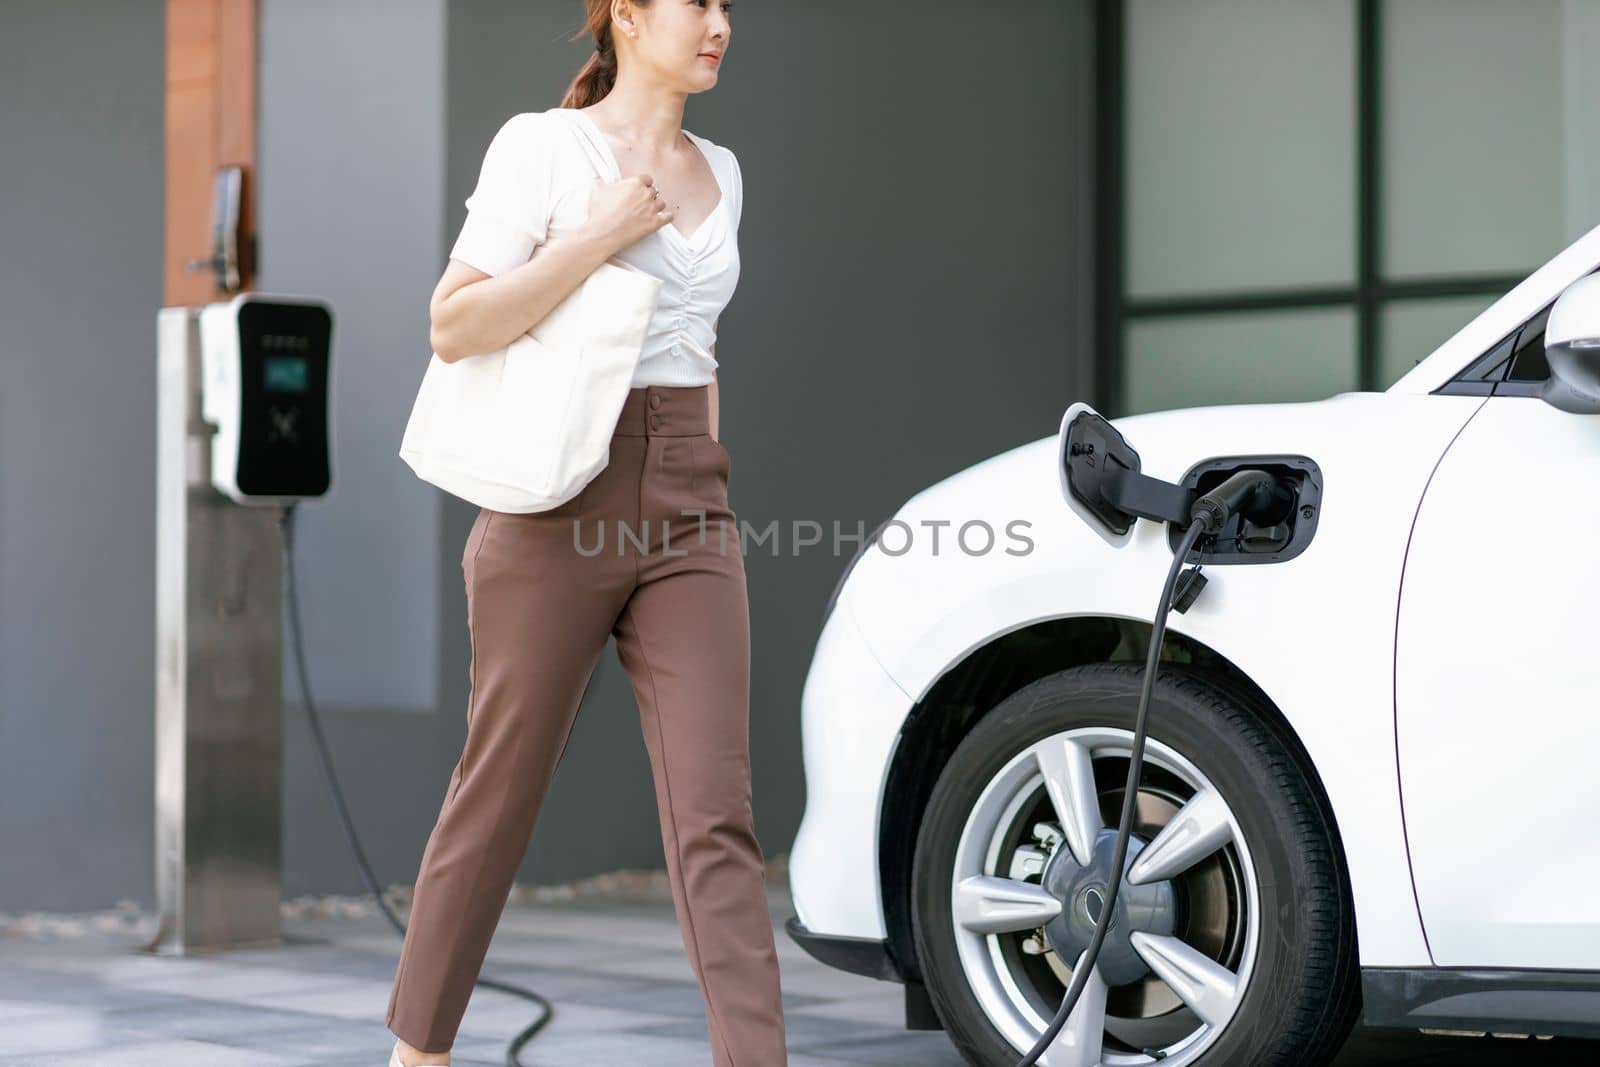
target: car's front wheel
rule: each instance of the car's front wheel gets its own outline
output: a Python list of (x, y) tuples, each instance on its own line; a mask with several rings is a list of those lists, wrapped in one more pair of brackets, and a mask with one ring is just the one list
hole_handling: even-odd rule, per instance
[(950, 1037), (971, 1063), (999, 1067), (1019, 1061), (1054, 1015), (1098, 921), (1110, 922), (1097, 963), (1073, 1014), (1038, 1063), (1042, 1067), (1321, 1064), (1332, 1058), (1354, 1022), (1359, 1002), (1353, 914), (1334, 829), (1300, 759), (1262, 710), (1215, 678), (1179, 664), (1161, 664), (1150, 704), (1144, 766), (1118, 899), (1108, 918), (1101, 913), (1131, 752), (1143, 665), (1118, 663), (1081, 666), (1042, 678), (1008, 697), (972, 729), (940, 775), (917, 836), (912, 904), (914, 928), (924, 982)]

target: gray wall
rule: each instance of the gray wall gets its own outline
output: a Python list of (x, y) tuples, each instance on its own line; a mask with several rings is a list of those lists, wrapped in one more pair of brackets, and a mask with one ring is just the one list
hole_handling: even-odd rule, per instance
[[(776, 522), (780, 542), (747, 555), (753, 626), (752, 750), (757, 828), (769, 859), (787, 852), (804, 805), (797, 703), (824, 602), (846, 560), (826, 543), (795, 549), (794, 523), (873, 527), (920, 487), (998, 451), (1051, 433), (1065, 405), (1090, 394), (1091, 78), (1088, 4), (1019, 0), (983, 6), (929, 4), (907, 11), (831, 0), (800, 6), (740, 5), (720, 86), (689, 101), (685, 126), (738, 152), (746, 182), (740, 287), (720, 324), (721, 433), (734, 459), (730, 500), (752, 529)], [(14, 252), (0, 269), (0, 653), (0, 856), (0, 911), (94, 909), (126, 897), (152, 907), (153, 315), (160, 302), (162, 3), (95, 4), (7, 3), (0, 20), (0, 144), (11, 145), (0, 190), (0, 228)], [(426, 299), (449, 250), (489, 136), (509, 114), (552, 107), (585, 57), (580, 5), (513, 0), (352, 0), (332, 8), (306, 0), (262, 0), (261, 290), (329, 298), (335, 308), (335, 490), (302, 508), (297, 563), (313, 686), (350, 804), (375, 867), (387, 882), (411, 881), (464, 735), (469, 656), (459, 558), (475, 509), (418, 481), (394, 453), (427, 356)], [(619, 867), (663, 866), (650, 774), (630, 685), (611, 651), (595, 675), (519, 879), (547, 883)], [(291, 665), (285, 675), (286, 893), (362, 891), (323, 790)]]
[(126, 896), (153, 907), (153, 807), (155, 323), (162, 296), (164, 35), (161, 0), (103, 0), (66, 4), (45, 0), (6, 0), (0, 11), (0, 241), (0, 462), (0, 911), (101, 907)]

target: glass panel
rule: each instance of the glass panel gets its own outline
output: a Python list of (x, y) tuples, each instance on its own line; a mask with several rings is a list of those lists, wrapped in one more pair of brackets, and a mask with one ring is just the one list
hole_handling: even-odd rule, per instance
[[(1386, 389), (1498, 299), (1502, 293), (1463, 297), (1425, 298), (1391, 301), (1380, 311), (1378, 374), (1377, 388)], [(1483, 354), (1475, 351), (1462, 357), (1463, 368)]]
[(1537, 267), (1564, 246), (1564, 166), (1562, 148), (1561, 0), (1389, 0), (1381, 5), (1383, 214), (1382, 261), (1386, 277), (1525, 272)]
[(1285, 311), (1220, 313), (1131, 321), (1125, 330), (1124, 409), (1126, 414), (1193, 406), (1320, 399), (1357, 388), (1355, 312), (1348, 307)]
[(1513, 360), (1515, 338), (1509, 337), (1504, 340), (1488, 355), (1483, 358), (1481, 365), (1473, 367), (1461, 373), (1475, 381), (1497, 382), (1505, 379)]
[(1563, 5), (1563, 55), (1562, 68), (1565, 110), (1564, 135), (1566, 150), (1566, 237), (1574, 241), (1600, 222), (1600, 109), (1593, 105), (1600, 96), (1600, 65), (1594, 58), (1600, 55), (1600, 3), (1593, 0), (1576, 0)]
[(1128, 295), (1133, 298), (1281, 287), (1352, 285), (1355, 271), (1355, 15), (1352, 0), (1215, 0), (1205, 3), (1129, 0), (1126, 7), (1125, 220)]
[(1508, 380), (1542, 382), (1549, 378), (1550, 373), (1545, 346), (1545, 332), (1550, 310), (1546, 309), (1528, 323), (1517, 339), (1517, 347)]

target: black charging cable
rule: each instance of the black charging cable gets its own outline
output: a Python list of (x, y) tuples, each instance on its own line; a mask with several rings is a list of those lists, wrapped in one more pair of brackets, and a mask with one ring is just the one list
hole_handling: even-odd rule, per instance
[[(1265, 471), (1244, 469), (1193, 502), (1190, 524), (1176, 551), (1156, 610), (1137, 713), (1127, 779), (1110, 869), (1116, 873), (1108, 883), (1100, 915), (1112, 916), (1121, 884), (1142, 767), (1147, 728), (1147, 717), (1168, 615), (1172, 608), (1173, 594), (1190, 552), (1201, 537), (1216, 536), (1235, 513), (1260, 514), (1280, 505), (1277, 480)], [(1096, 923), (1093, 936), (1071, 978), (1060, 1008), (1040, 1037), (1015, 1067), (1031, 1067), (1049, 1047), (1069, 1018), (1093, 970), (1111, 921)]]
[[(355, 830), (333, 767), (330, 751), (314, 704), (307, 674), (297, 602), (293, 547), (293, 527), (298, 503), (291, 503), (281, 510), (278, 525), (282, 535), (287, 574), (289, 618), (299, 679), (314, 740), (338, 819), (366, 883), (378, 906), (393, 928), (404, 938), (407, 927), (389, 907), (379, 883), (366, 857)], [(477, 985), (527, 999), (542, 1006), (544, 1014), (513, 1038), (506, 1051), (506, 1067), (525, 1067), (518, 1055), (521, 1048), (550, 1021), (554, 1013), (553, 1006), (540, 994), (516, 985), (480, 976), (476, 980)]]
[[(1197, 516), (1190, 525), (1176, 552), (1163, 588), (1153, 627), (1136, 721), (1127, 781), (1110, 870), (1119, 874), (1108, 882), (1100, 915), (1112, 916), (1118, 895), (1141, 774), (1148, 708), (1164, 633), (1166, 618), (1171, 609), (1174, 590), (1188, 555), (1196, 542), (1206, 531), (1207, 519)], [(1016, 1067), (1031, 1067), (1053, 1042), (1068, 1019), (1090, 977), (1111, 922), (1096, 923), (1093, 936), (1073, 974), (1061, 1005), (1050, 1023)]]

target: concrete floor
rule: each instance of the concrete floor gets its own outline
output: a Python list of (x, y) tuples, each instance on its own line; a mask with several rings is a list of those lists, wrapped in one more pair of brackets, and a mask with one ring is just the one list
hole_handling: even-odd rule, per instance
[[(45, 1067), (241, 1067), (252, 1066), (384, 1067), (393, 1039), (382, 1022), (401, 944), (398, 937), (370, 904), (350, 900), (343, 915), (287, 912), (283, 947), (231, 951), (204, 957), (155, 957), (138, 951), (153, 929), (153, 916), (135, 914), (62, 924), (0, 924), (0, 1064)], [(556, 1017), (520, 1053), (530, 1067), (599, 1067), (619, 1062), (664, 1067), (710, 1063), (703, 1004), (687, 963), (669, 896), (659, 890), (528, 904), (513, 900), (506, 911), (482, 973), (534, 989), (554, 1002)], [(963, 1066), (943, 1032), (905, 1032), (900, 987), (833, 971), (813, 961), (781, 931), (792, 910), (785, 887), (773, 882), (769, 893), (782, 971), (791, 1067), (856, 1065)], [(1402, 1064), (1539, 1066), (1595, 1063), (1600, 1042), (1435, 1038), (1390, 1031), (1362, 1031), (1338, 1059), (1338, 1067)], [(537, 1005), (499, 992), (478, 990), (464, 1020), (452, 1059), (458, 1065), (501, 1065), (507, 1040), (536, 1017)]]

